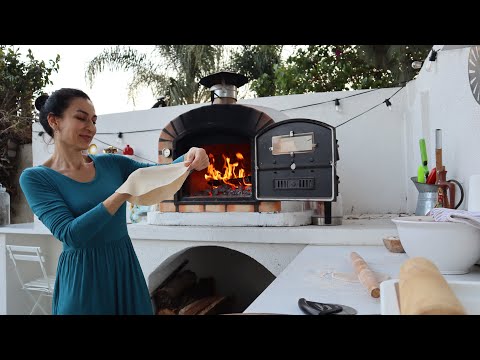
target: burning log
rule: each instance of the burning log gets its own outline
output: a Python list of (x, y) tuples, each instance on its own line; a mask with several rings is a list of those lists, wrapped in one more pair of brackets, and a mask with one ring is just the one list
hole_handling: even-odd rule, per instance
[[(238, 178), (232, 178), (227, 180), (228, 184), (232, 184), (235, 186), (251, 186), (251, 180), (250, 176), (246, 176), (248, 177)], [(222, 180), (217, 180), (211, 179), (207, 181), (208, 185), (215, 187), (216, 187), (227, 184)], [(245, 185), (245, 183), (249, 184), (250, 185)]]

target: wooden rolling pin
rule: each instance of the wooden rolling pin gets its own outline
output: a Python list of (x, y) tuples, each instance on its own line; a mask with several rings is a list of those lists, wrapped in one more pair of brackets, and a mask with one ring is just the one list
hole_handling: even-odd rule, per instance
[(363, 258), (355, 252), (352, 252), (350, 256), (351, 258), (352, 264), (361, 284), (367, 289), (372, 297), (377, 298), (380, 296), (380, 289), (379, 284), (375, 275)]
[(422, 257), (415, 257), (405, 261), (400, 268), (399, 285), (399, 293), (400, 313), (403, 315), (465, 315), (466, 311), (447, 282), (434, 263), (427, 259)]

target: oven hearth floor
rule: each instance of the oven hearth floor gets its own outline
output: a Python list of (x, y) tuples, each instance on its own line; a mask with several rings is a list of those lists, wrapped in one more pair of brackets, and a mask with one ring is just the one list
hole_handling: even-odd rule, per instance
[(186, 226), (190, 225), (219, 226), (239, 226), (243, 227), (247, 226), (258, 227), (289, 226), (294, 226), (311, 225), (312, 210), (306, 211), (289, 212), (271, 213), (247, 212), (232, 212), (216, 213), (212, 212), (194, 213), (166, 212), (153, 211), (147, 213), (147, 224), (154, 225), (173, 225)]

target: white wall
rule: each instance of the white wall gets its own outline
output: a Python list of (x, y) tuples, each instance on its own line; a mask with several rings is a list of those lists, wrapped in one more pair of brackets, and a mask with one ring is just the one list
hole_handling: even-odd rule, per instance
[[(475, 100), (469, 87), (468, 70), (468, 63), (469, 47), (457, 48), (448, 47), (439, 51), (437, 58), (429, 72), (423, 68), (416, 81), (407, 85), (406, 122), (405, 152), (408, 160), (405, 165), (408, 175), (405, 179), (408, 193), (408, 211), (414, 211), (417, 197), (417, 191), (409, 178), (416, 175), (417, 168), (421, 161), (418, 140), (424, 136), (426, 142), (430, 169), (435, 166), (435, 129), (442, 129), (443, 163), (447, 171), (447, 180), (454, 178), (461, 183), (468, 195), (468, 180), (470, 175), (480, 173), (480, 159), (478, 155), (480, 151), (480, 106)], [(466, 209), (466, 199), (459, 209)], [(435, 45), (434, 49), (442, 49), (441, 45)]]
[[(340, 178), (340, 188), (346, 214), (375, 213), (398, 213), (406, 210), (404, 167), (397, 164), (405, 164), (403, 141), (404, 121), (403, 103), (405, 98), (405, 93), (402, 89), (392, 100), (392, 112), (383, 104), (337, 129), (340, 159), (337, 165)], [(99, 116), (97, 124), (97, 132), (122, 132), (124, 143), (133, 146), (136, 155), (153, 161), (157, 161), (158, 140), (161, 129), (178, 115), (200, 106), (210, 106), (208, 103), (191, 105), (160, 108)], [(341, 112), (336, 112), (333, 102), (298, 109), (281, 111), (290, 118), (308, 118), (318, 120), (336, 126), (390, 97), (398, 88), (377, 90), (341, 101)], [(365, 91), (321, 93), (270, 97), (241, 100), (237, 103), (265, 107), (277, 110), (281, 110), (340, 98)], [(44, 140), (35, 133), (33, 137), (33, 165), (41, 164), (49, 157), (53, 150), (53, 145), (47, 146)], [(117, 135), (100, 135), (96, 138), (107, 143), (121, 147), (115, 142)], [(157, 129), (147, 132), (128, 134), (126, 131)], [(41, 124), (35, 123), (33, 131), (42, 131)], [(96, 141), (100, 149), (107, 147)]]
[[(462, 183), (468, 195), (468, 178), (471, 174), (480, 173), (480, 162), (478, 158), (480, 131), (480, 107), (471, 94), (468, 79), (468, 59), (469, 47), (450, 47), (440, 51), (431, 71), (421, 70), (419, 76), (391, 99), (392, 112), (382, 102), (396, 92), (398, 88), (381, 89), (367, 93), (363, 90), (346, 92), (316, 93), (239, 100), (240, 104), (265, 107), (279, 111), (291, 118), (310, 118), (336, 126), (377, 104), (381, 105), (337, 129), (340, 159), (337, 165), (345, 214), (386, 213), (414, 212), (418, 194), (409, 177), (416, 176), (420, 158), (418, 140), (423, 136), (426, 140), (430, 168), (435, 166), (435, 128), (443, 129), (443, 162), (447, 170), (447, 179), (454, 178)], [(124, 135), (124, 144), (131, 144), (137, 155), (153, 161), (157, 161), (158, 141), (159, 133), (164, 126), (180, 114), (200, 106), (210, 106), (208, 103), (182, 106), (168, 107), (99, 116), (97, 126), (99, 132), (112, 132), (157, 129), (153, 131)], [(54, 146), (47, 147), (41, 137), (33, 136), (33, 165), (40, 164), (48, 158)], [(342, 98), (354, 94), (361, 94), (340, 102), (341, 112), (336, 112), (333, 102), (290, 110), (286, 109)], [(119, 146), (115, 141), (117, 135), (97, 135), (98, 139)], [(34, 131), (42, 130), (38, 122), (34, 127)], [(466, 199), (460, 208), (466, 208)], [(434, 49), (442, 49), (441, 44)]]
[[(403, 166), (397, 166), (405, 161), (402, 140), (404, 124), (404, 107), (405, 95), (402, 89), (391, 101), (393, 106), (390, 112), (384, 103), (361, 116), (339, 127), (336, 132), (339, 145), (339, 153), (340, 159), (337, 163), (338, 174), (340, 178), (339, 192), (341, 192), (345, 214), (380, 213), (397, 213), (406, 211), (405, 185), (402, 179), (404, 175)], [(336, 112), (333, 101), (323, 104), (284, 111), (291, 118), (307, 118), (321, 121), (330, 125), (337, 126), (359, 114), (382, 102), (396, 92), (400, 88), (391, 88), (372, 91), (366, 90), (308, 94), (260, 98), (242, 101), (241, 103), (250, 104), (257, 103), (280, 110), (323, 102), (357, 94), (366, 93), (340, 101), (340, 111)]]

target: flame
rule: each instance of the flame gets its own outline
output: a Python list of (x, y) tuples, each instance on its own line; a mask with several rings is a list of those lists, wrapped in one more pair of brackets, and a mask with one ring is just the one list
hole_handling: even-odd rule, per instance
[[(205, 175), (205, 179), (209, 181), (213, 180), (222, 181), (233, 189), (237, 188), (239, 183), (237, 180), (236, 184), (229, 181), (233, 179), (241, 179), (244, 186), (251, 186), (252, 184), (247, 182), (247, 178), (248, 174), (241, 163), (244, 157), (239, 151), (235, 154), (237, 161), (235, 162), (231, 162), (231, 158), (222, 153), (222, 156), (224, 161), (222, 167), (223, 173), (215, 168), (215, 158), (213, 154), (209, 153), (210, 164), (207, 169), (207, 173)], [(238, 170), (238, 173), (235, 172)]]

